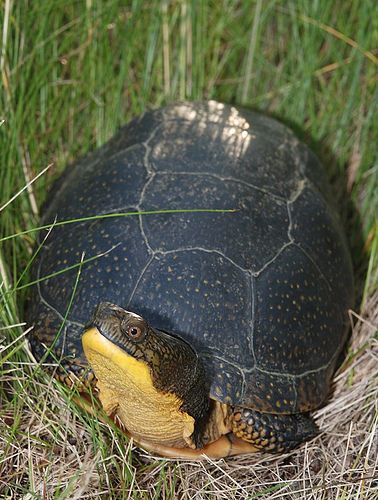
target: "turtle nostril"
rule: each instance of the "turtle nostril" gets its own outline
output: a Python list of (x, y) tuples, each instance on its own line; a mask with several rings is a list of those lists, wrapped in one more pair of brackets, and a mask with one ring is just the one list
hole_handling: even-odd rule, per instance
[(100, 302), (95, 309), (93, 315), (93, 319), (104, 319), (110, 316), (113, 316), (115, 312), (117, 314), (116, 315), (120, 313), (125, 313), (124, 309), (117, 305), (109, 302), (103, 301), (105, 302)]
[(105, 302), (101, 302), (98, 306), (99, 309), (100, 307), (100, 310), (117, 310), (118, 308), (118, 306), (112, 303), (104, 301)]
[(100, 302), (96, 307), (94, 310), (93, 315), (92, 317), (95, 322), (96, 318), (98, 320), (108, 316), (114, 311), (114, 305), (108, 302)]

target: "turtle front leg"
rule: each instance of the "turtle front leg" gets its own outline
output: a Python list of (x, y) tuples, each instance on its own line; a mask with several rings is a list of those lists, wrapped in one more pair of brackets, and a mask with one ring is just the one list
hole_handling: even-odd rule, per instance
[(318, 428), (311, 418), (304, 414), (290, 414), (292, 415), (262, 413), (251, 409), (240, 407), (235, 407), (231, 416), (231, 425), (234, 435), (252, 444), (257, 448), (269, 452), (283, 452), (291, 450), (304, 441), (314, 437), (319, 433)]

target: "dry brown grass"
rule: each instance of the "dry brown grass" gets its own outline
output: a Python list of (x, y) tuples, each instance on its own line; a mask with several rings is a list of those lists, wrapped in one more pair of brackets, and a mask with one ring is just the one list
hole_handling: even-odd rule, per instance
[(363, 317), (351, 314), (354, 324), (348, 356), (335, 378), (333, 395), (327, 404), (316, 412), (316, 418), (322, 431), (321, 435), (292, 453), (276, 456), (259, 454), (239, 457), (226, 460), (197, 462), (171, 461), (154, 458), (136, 449), (117, 431), (74, 409), (70, 392), (60, 389), (54, 381), (42, 375), (30, 377), (36, 366), (14, 363), (10, 363), (0, 382), (10, 388), (9, 399), (19, 398), (18, 412), (5, 413), (0, 422), (0, 491), (8, 498), (136, 498), (190, 498), (243, 499), (247, 498), (292, 499), (378, 499), (378, 339), (376, 334), (378, 322), (378, 292), (367, 303)]

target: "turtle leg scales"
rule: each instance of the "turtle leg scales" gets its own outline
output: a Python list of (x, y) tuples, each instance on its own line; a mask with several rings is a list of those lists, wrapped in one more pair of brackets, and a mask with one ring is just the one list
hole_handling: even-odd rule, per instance
[(232, 431), (235, 436), (248, 442), (260, 450), (274, 453), (277, 452), (285, 452), (294, 448), (302, 442), (316, 436), (319, 432), (316, 425), (310, 417), (304, 414), (290, 414), (292, 415), (262, 413), (251, 409), (240, 407), (235, 407), (231, 416), (231, 421)]

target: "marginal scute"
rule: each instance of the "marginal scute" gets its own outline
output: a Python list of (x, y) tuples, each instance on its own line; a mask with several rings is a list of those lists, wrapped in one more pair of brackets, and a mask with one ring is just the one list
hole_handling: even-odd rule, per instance
[(328, 391), (333, 373), (334, 370), (333, 363), (319, 372), (308, 373), (301, 377), (295, 378), (295, 385), (298, 397), (297, 398), (297, 405), (295, 409), (298, 412), (305, 412), (315, 409), (324, 400), (324, 396)]
[(328, 364), (342, 343), (344, 334), (343, 320), (338, 303), (333, 298), (327, 282), (322, 276), (316, 266), (294, 245), (285, 249), (277, 258), (256, 280), (256, 291), (257, 301), (253, 339), (257, 366), (268, 371), (297, 376), (309, 370), (316, 370)]
[(208, 375), (212, 381), (211, 392), (210, 394), (212, 398), (227, 404), (234, 404), (244, 399), (244, 394), (246, 389), (245, 382), (245, 377), (241, 368), (230, 363), (226, 359), (218, 358), (215, 352), (210, 350), (206, 353), (203, 353), (202, 357), (206, 367)]
[(314, 152), (301, 143), (299, 154), (300, 170), (302, 175), (306, 178), (313, 187), (321, 193), (327, 202), (333, 204), (334, 200), (332, 194), (325, 169)]
[(245, 382), (246, 390), (243, 398), (239, 401), (235, 401), (234, 404), (244, 405), (250, 408), (254, 408), (260, 411), (277, 414), (281, 413), (286, 414), (296, 412), (297, 398), (296, 386), (294, 378), (280, 373), (268, 373), (256, 368), (245, 372)]
[(292, 209), (292, 229), (291, 233), (294, 240), (310, 257), (326, 278), (333, 292), (338, 298), (338, 303), (342, 304), (343, 309), (348, 307), (352, 300), (353, 284), (351, 262), (346, 247), (340, 224), (335, 215), (331, 213), (324, 199), (311, 189), (307, 187), (293, 204)]

